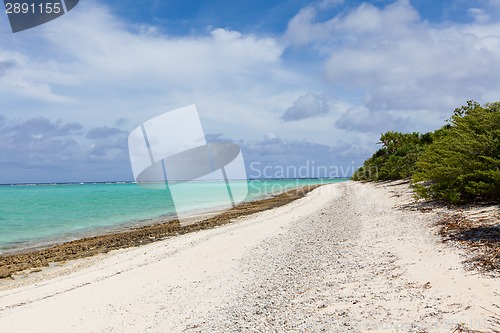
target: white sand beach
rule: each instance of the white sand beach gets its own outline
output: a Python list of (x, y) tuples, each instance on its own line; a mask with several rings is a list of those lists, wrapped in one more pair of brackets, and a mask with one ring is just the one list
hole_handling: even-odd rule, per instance
[(441, 243), (434, 225), (435, 214), (402, 208), (413, 199), (406, 185), (385, 184), (380, 185), (345, 182), (320, 187), (306, 196), (287, 205), (243, 218), (228, 225), (178, 236), (144, 246), (120, 250), (42, 270), (25, 277), (0, 282), (0, 332), (317, 332), (452, 332), (459, 323), (470, 329), (489, 331), (499, 328), (487, 319), (495, 313), (500, 313), (500, 281), (463, 268), (461, 251)]

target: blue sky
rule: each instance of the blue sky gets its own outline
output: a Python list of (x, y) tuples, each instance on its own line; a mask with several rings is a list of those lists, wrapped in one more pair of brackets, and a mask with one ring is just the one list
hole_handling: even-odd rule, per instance
[(11, 34), (6, 15), (0, 17), (0, 183), (131, 180), (132, 174), (128, 158), (127, 137), (131, 130), (144, 121), (170, 110), (190, 104), (197, 105), (205, 132), (211, 139), (237, 142), (242, 148), (249, 172), (256, 171), (255, 166), (325, 166), (343, 176), (376, 151), (379, 134), (387, 130), (427, 131), (439, 128), (455, 109), (471, 98), (481, 103), (498, 101), (500, 88), (500, 0), (406, 1), (353, 1), (331, 0), (307, 1), (152, 1), (148, 2), (81, 0), (79, 5), (67, 14), (44, 25), (16, 34)]
[[(110, 1), (106, 3), (113, 7), (117, 14), (131, 22), (145, 22), (154, 24), (161, 28), (164, 33), (184, 35), (182, 34), (203, 33), (210, 26), (234, 29), (244, 33), (263, 33), (279, 35), (285, 30), (290, 19), (304, 7), (317, 5), (322, 3), (303, 0), (277, 1), (254, 0), (234, 1), (203, 1), (199, 0), (177, 1), (153, 1), (137, 7), (136, 1), (125, 0), (123, 1)], [(476, 7), (480, 4), (484, 7), (490, 7), (479, 1), (449, 1), (415, 0), (410, 2), (413, 7), (418, 10), (422, 18), (431, 22), (440, 23), (445, 21), (456, 22), (470, 22), (473, 18), (467, 10)], [(380, 8), (384, 7), (394, 2), (389, 0), (369, 1), (355, 0), (357, 1), (324, 1), (321, 16), (326, 18), (348, 12), (366, 2)]]

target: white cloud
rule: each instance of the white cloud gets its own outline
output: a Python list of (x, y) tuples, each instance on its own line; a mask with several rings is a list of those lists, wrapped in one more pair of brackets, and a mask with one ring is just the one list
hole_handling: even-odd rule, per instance
[(340, 117), (335, 123), (336, 128), (344, 129), (348, 131), (382, 133), (391, 130), (405, 132), (410, 128), (408, 118), (395, 117), (386, 112), (377, 112), (371, 111), (365, 107), (358, 107), (356, 108), (351, 108)]
[[(130, 174), (126, 145), (126, 132), (145, 120), (172, 109), (192, 103), (197, 103), (205, 132), (220, 133), (236, 139), (249, 140), (273, 131), (282, 124), (279, 117), (297, 97), (304, 94), (304, 85), (309, 86), (314, 79), (306, 77), (282, 64), (283, 45), (277, 39), (218, 28), (212, 29), (204, 35), (174, 37), (161, 34), (154, 27), (128, 25), (113, 15), (108, 8), (88, 0), (59, 19), (10, 39), (0, 46), (0, 62), (3, 75), (0, 79), (0, 96), (4, 105), (2, 112), (11, 120), (17, 117), (18, 109), (24, 112), (18, 116), (24, 120), (42, 116), (47, 119), (61, 119), (66, 122), (77, 122), (89, 130), (87, 136), (76, 133), (66, 139), (73, 139), (69, 152), (61, 147), (59, 152), (41, 151), (49, 165), (43, 171), (46, 178), (70, 173), (69, 169), (62, 172), (58, 165), (67, 165), (58, 161), (66, 159), (74, 166), (87, 167), (80, 177), (96, 172), (95, 179), (123, 177)], [(16, 167), (19, 173), (32, 163), (28, 155), (14, 156), (12, 147), (6, 146), (1, 149)], [(105, 124), (112, 124), (118, 119), (125, 127), (118, 129)], [(20, 89), (19, 81), (32, 89)], [(293, 137), (296, 133), (287, 133), (284, 137)], [(31, 45), (37, 45), (37, 52), (33, 52)], [(120, 172), (112, 171), (120, 164)], [(307, 132), (309, 127), (303, 127), (302, 131)]]
[(306, 44), (312, 41), (317, 40), (323, 39), (326, 32), (327, 28), (324, 27), (324, 24), (313, 24), (312, 21), (314, 20), (316, 13), (316, 9), (312, 7), (306, 7), (301, 10), (297, 15), (292, 18), (288, 25), (288, 29), (285, 38), (290, 43), (295, 46), (299, 46), (303, 44)]
[(473, 17), (476, 22), (481, 23), (487, 22), (491, 19), (490, 15), (481, 8), (470, 8), (468, 11), (469, 14)]
[[(419, 13), (405, 0), (401, 0), (387, 6), (383, 11), (368, 3), (364, 3), (350, 12), (344, 15), (340, 14), (330, 19), (323, 22), (317, 22), (316, 19), (318, 9), (315, 7), (305, 7), (294, 17), (290, 21), (284, 38), (293, 45), (297, 45), (318, 42), (329, 42), (336, 45), (340, 42), (346, 43), (350, 42), (357, 43), (355, 36), (361, 34), (367, 34), (375, 38), (379, 31), (384, 31), (385, 35), (400, 36), (405, 33), (408, 29), (407, 25), (419, 21)], [(376, 44), (379, 40), (373, 39), (371, 44)]]
[[(36, 29), (3, 37), (0, 47), (0, 97), (4, 118), (0, 123), (11, 123), (16, 119), (62, 119), (62, 124), (78, 123), (91, 132), (47, 139), (47, 150), (53, 140), (62, 153), (45, 152), (56, 166), (58, 160), (86, 161), (108, 173), (120, 162), (122, 174), (130, 174), (124, 142), (126, 132), (145, 120), (180, 106), (196, 103), (206, 133), (221, 133), (225, 137), (243, 141), (252, 158), (266, 157), (270, 160), (296, 163), (322, 155), (349, 160), (348, 154), (366, 157), (379, 133), (387, 129), (404, 130), (431, 130), (442, 125), (454, 109), (469, 99), (485, 102), (497, 100), (500, 89), (500, 26), (493, 9), (499, 2), (490, 0), (487, 7), (474, 0), (469, 12), (477, 18), (470, 24), (433, 24), (423, 19), (409, 1), (400, 0), (381, 8), (366, 3), (350, 9), (339, 9), (340, 14), (320, 21), (340, 0), (326, 0), (305, 7), (290, 20), (287, 31), (276, 37), (247, 34), (227, 29), (212, 28), (202, 35), (169, 36), (153, 26), (129, 24), (113, 14), (111, 9), (90, 0), (82, 3), (68, 14)], [(13, 149), (3, 146), (1, 153), (14, 153)], [(17, 166), (21, 166), (25, 156), (21, 154)], [(112, 125), (118, 118), (120, 126)]]
[(350, 177), (353, 172), (362, 164), (363, 160), (369, 156), (370, 152), (354, 144), (343, 141), (339, 141), (334, 145), (328, 145), (320, 144), (306, 140), (291, 140), (283, 139), (275, 135), (267, 136), (261, 140), (257, 140), (240, 143), (247, 167), (247, 174), (249, 178), (284, 178), (307, 177)]
[[(273, 116), (275, 123), (279, 122), (278, 117), (272, 115), (272, 110), (278, 107), (283, 108), (290, 104), (291, 100), (279, 101), (279, 105), (267, 103), (284, 93), (296, 96), (301, 90), (297, 84), (301, 76), (281, 65), (283, 46), (274, 38), (241, 33), (225, 29), (215, 28), (204, 35), (174, 37), (160, 34), (152, 27), (128, 25), (111, 14), (110, 10), (92, 1), (82, 3), (67, 15), (38, 28), (37, 32), (16, 35), (17, 39), (10, 38), (4, 46), (0, 46), (0, 59), (3, 63), (14, 62), (15, 66), (1, 71), (6, 73), (0, 82), (0, 94), (13, 105), (26, 109), (27, 116), (35, 116), (39, 112), (63, 119), (78, 119), (95, 126), (101, 121), (108, 122), (121, 116), (137, 123), (174, 108), (189, 104), (196, 103), (208, 119), (216, 118), (224, 124), (230, 119), (234, 120), (234, 113), (253, 113), (254, 120), (266, 124)], [(34, 53), (29, 45), (37, 45), (43, 51)], [(1, 56), (9, 48), (17, 50), (6, 57)], [(21, 105), (40, 103), (35, 110)], [(53, 107), (55, 102), (63, 102), (67, 105)]]
[(318, 116), (325, 115), (329, 112), (329, 106), (324, 96), (320, 96), (312, 93), (309, 93), (300, 97), (282, 114), (281, 119), (284, 121), (295, 121), (299, 120)]
[(323, 53), (328, 50), (324, 70), (327, 79), (332, 86), (341, 86), (364, 91), (365, 97), (365, 106), (373, 112), (388, 110), (393, 111), (421, 110), (425, 109), (448, 114), (468, 99), (475, 99), (481, 102), (497, 100), (500, 83), (496, 75), (500, 70), (500, 24), (476, 22), (472, 24), (433, 26), (421, 19), (416, 11), (408, 1), (398, 1), (382, 9), (366, 4), (362, 5), (346, 15), (339, 15), (323, 22), (316, 22), (313, 8), (308, 8), (291, 20), (287, 34), (292, 43), (309, 43)]

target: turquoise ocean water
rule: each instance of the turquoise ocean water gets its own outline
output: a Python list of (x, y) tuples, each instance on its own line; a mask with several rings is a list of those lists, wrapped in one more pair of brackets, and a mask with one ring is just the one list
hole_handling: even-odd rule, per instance
[[(135, 183), (87, 183), (83, 184), (23, 185), (0, 185), (0, 254), (34, 246), (75, 239), (80, 237), (102, 233), (121, 228), (143, 224), (159, 218), (175, 215), (175, 209), (167, 191), (147, 189)], [(283, 180), (260, 180), (242, 181), (241, 186), (248, 186), (249, 193), (245, 201), (255, 200), (293, 188), (308, 185), (345, 181), (346, 179), (287, 179)], [(226, 185), (222, 182), (198, 182), (184, 195), (193, 197), (193, 203), (200, 197), (213, 195), (215, 189)]]

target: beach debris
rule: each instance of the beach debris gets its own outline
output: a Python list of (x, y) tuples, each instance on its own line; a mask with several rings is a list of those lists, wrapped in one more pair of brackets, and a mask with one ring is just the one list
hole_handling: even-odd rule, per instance
[(439, 233), (443, 237), (443, 241), (447, 243), (455, 243), (467, 250), (470, 255), (464, 262), (469, 269), (475, 269), (492, 276), (496, 277), (500, 277), (500, 210), (498, 206), (480, 207), (469, 207), (460, 209), (450, 210), (440, 213), (440, 217), (437, 223), (440, 227)]

